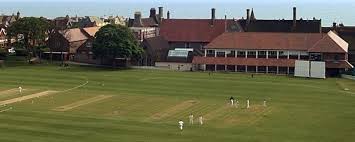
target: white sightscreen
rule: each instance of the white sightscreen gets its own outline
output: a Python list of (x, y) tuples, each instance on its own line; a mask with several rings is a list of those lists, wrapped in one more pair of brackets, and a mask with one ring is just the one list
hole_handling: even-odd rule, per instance
[(310, 77), (309, 74), (309, 61), (305, 61), (297, 60), (295, 62), (295, 69), (294, 76), (301, 77)]
[(311, 66), (310, 71), (311, 77), (316, 78), (325, 78), (325, 62), (311, 61)]

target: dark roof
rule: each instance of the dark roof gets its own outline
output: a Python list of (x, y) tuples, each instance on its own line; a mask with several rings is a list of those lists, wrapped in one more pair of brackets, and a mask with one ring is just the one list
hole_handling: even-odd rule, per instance
[(296, 26), (294, 29), (293, 24), (293, 20), (260, 20), (254, 19), (256, 20), (251, 20), (249, 24), (247, 24), (247, 20), (245, 19), (241, 19), (237, 21), (239, 22), (239, 23), (242, 27), (244, 31), (249, 32), (288, 32), (307, 33), (320, 33), (321, 31), (321, 20), (297, 20), (296, 22)]
[(205, 48), (218, 49), (227, 49), (260, 50), (296, 50), (313, 52), (342, 53), (346, 53), (348, 49), (348, 44), (333, 32), (330, 32), (326, 34), (320, 33), (272, 33), (250, 32), (226, 32), (216, 38), (210, 43)]
[(211, 19), (163, 19), (161, 24), (160, 27), (160, 35), (170, 42), (209, 42), (221, 34), (230, 29), (232, 29), (232, 25), (235, 25), (234, 30), (240, 30), (238, 25), (237, 27), (234, 20), (215, 19), (213, 26), (211, 23)]
[(168, 42), (162, 37), (161, 36), (157, 36), (155, 37), (147, 38), (143, 40), (142, 44), (146, 54), (150, 56), (156, 57), (156, 61), (166, 61), (167, 53), (168, 55), (169, 46)]
[(146, 47), (147, 45), (147, 48), (150, 48), (154, 50), (161, 50), (165, 49), (168, 50), (169, 46), (168, 42), (163, 38), (165, 37), (159, 36), (155, 36), (157, 37), (153, 37), (144, 39), (143, 43)]
[(139, 24), (140, 22), (136, 22), (136, 20), (134, 19), (129, 19), (128, 22), (128, 27), (155, 27), (159, 26), (159, 23), (156, 18), (152, 17), (148, 17), (150, 18), (143, 18), (141, 19), (141, 24)]
[(16, 16), (12, 15), (11, 16), (5, 15), (0, 15), (0, 25), (1, 27), (5, 27), (9, 25), (10, 24), (11, 24), (16, 21)]

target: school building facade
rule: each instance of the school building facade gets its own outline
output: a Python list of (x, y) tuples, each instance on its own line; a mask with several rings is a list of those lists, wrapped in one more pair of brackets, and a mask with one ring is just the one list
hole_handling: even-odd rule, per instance
[(292, 74), (294, 74), (295, 70), (295, 64), (296, 60), (311, 61), (320, 61), (325, 63), (325, 71), (328, 76), (336, 75), (343, 71), (354, 67), (347, 61), (348, 44), (336, 34), (331, 31), (327, 33), (279, 33), (233, 32), (226, 32), (216, 38), (204, 48), (204, 56), (195, 56), (192, 62), (196, 70), (215, 71), (245, 72), (258, 73)]

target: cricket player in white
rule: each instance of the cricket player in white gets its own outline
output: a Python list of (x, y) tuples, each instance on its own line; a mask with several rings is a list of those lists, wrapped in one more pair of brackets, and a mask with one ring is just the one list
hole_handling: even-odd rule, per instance
[(263, 105), (265, 108), (266, 106), (266, 100), (264, 98)]
[(193, 114), (190, 114), (189, 116), (189, 120), (190, 124), (193, 124), (193, 120), (194, 118)]
[(201, 116), (200, 115), (199, 120), (200, 125), (203, 125), (203, 117)]
[(20, 94), (22, 94), (22, 87), (20, 85), (19, 90)]
[(251, 107), (250, 106), (250, 102), (248, 98), (247, 100), (247, 108)]
[(183, 130), (183, 126), (184, 122), (181, 120), (178, 122), (180, 130)]
[(232, 97), (230, 98), (231, 106), (235, 105), (234, 104), (234, 98)]

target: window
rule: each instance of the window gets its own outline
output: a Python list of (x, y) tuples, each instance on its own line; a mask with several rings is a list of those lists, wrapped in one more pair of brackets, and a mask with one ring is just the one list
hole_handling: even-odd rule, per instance
[(258, 73), (266, 73), (266, 66), (258, 66)]
[(235, 66), (233, 65), (227, 65), (227, 71), (234, 72), (235, 72)]
[(268, 58), (277, 58), (277, 51), (268, 51)]
[(217, 52), (217, 57), (225, 57), (225, 52)]
[(237, 58), (245, 58), (245, 51), (237, 51)]
[(256, 51), (247, 51), (247, 58), (256, 58)]
[(214, 57), (215, 56), (214, 53), (215, 55), (215, 50), (207, 50), (207, 52), (206, 56), (209, 57)]
[(234, 58), (235, 56), (235, 51), (230, 51), (228, 52), (227, 53), (227, 57), (231, 57)]
[(289, 51), (289, 59), (298, 59), (298, 56), (300, 52), (296, 51)]
[(207, 50), (207, 54), (214, 54), (214, 50)]
[(266, 58), (266, 51), (258, 51), (258, 58)]
[(311, 53), (310, 56), (310, 60), (313, 61), (322, 61), (322, 57), (321, 53)]
[(287, 59), (288, 57), (287, 53), (288, 54), (287, 52), (289, 51), (279, 51), (279, 58), (282, 59)]
[(207, 64), (206, 66), (206, 70), (209, 71), (215, 71), (215, 65), (213, 64), (214, 65), (211, 64)]
[(300, 55), (300, 59), (303, 60), (309, 60), (309, 54), (306, 52), (301, 52)]

